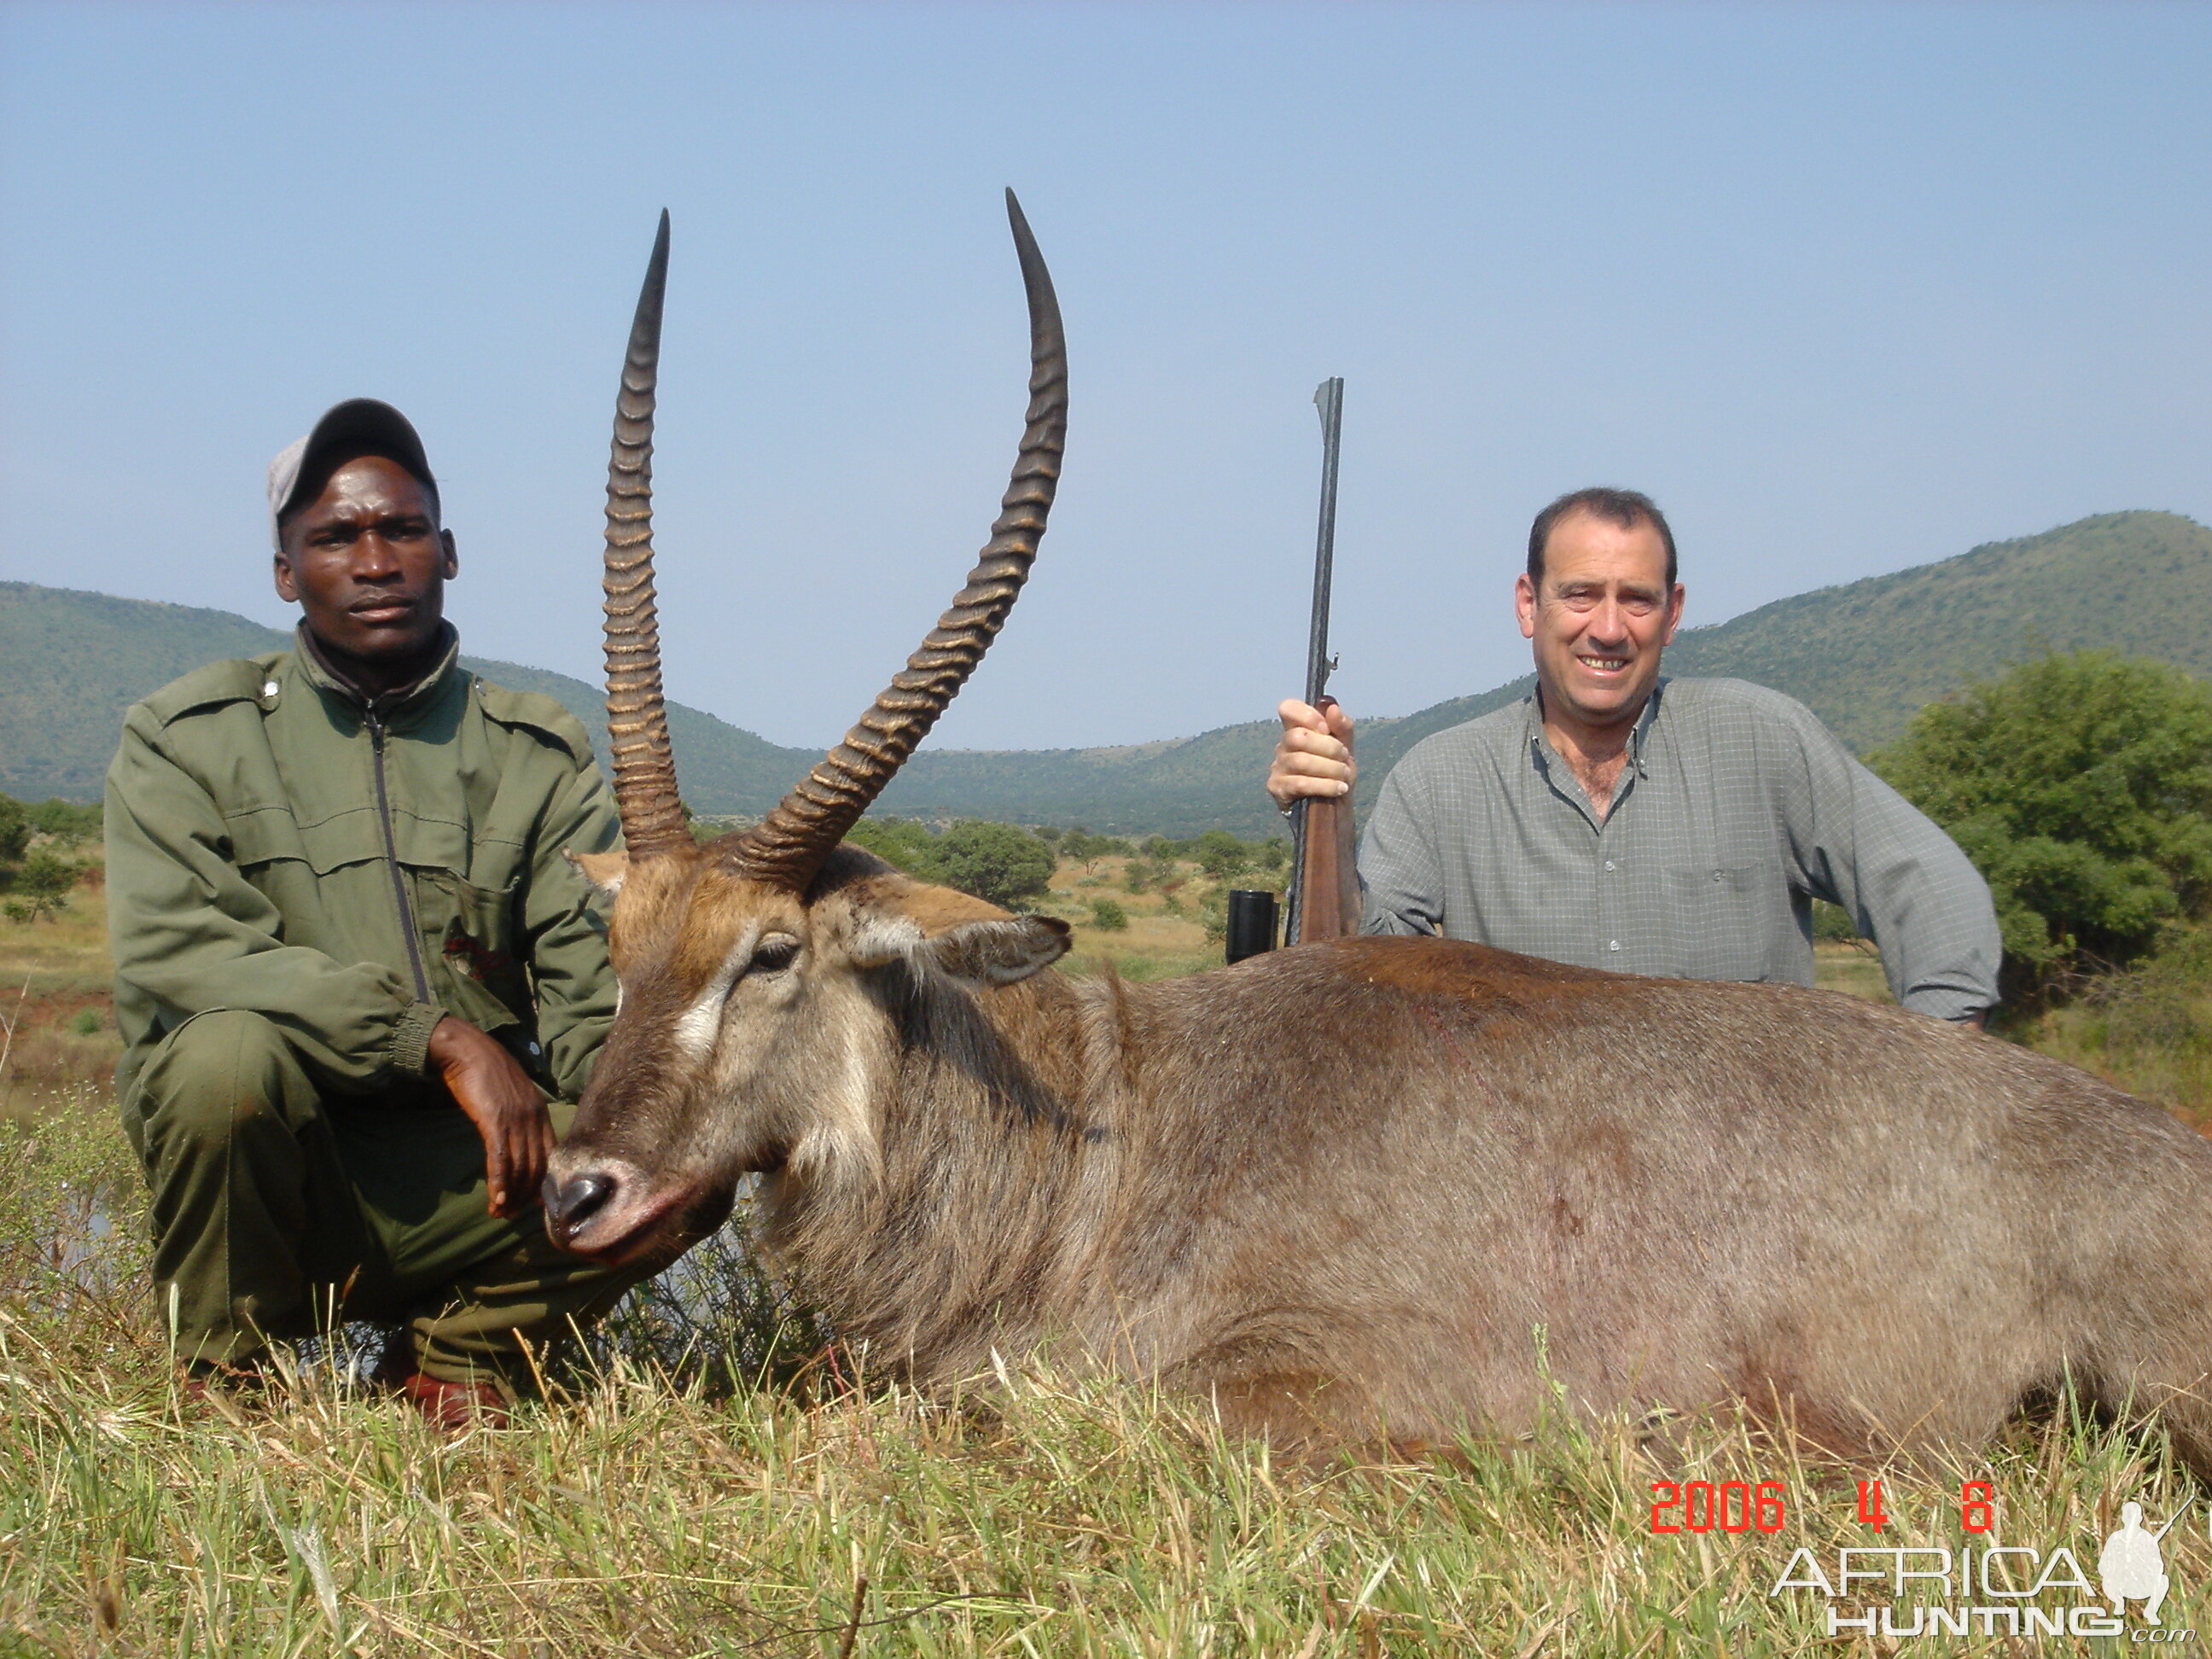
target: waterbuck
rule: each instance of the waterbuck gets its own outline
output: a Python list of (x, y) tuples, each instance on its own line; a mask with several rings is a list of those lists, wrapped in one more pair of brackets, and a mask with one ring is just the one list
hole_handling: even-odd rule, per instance
[(627, 851), (583, 860), (613, 902), (611, 942), (623, 1007), (544, 1190), (552, 1237), (604, 1259), (645, 1253), (724, 1206), (740, 1176), (760, 1172), (769, 1237), (848, 1334), (924, 1386), (945, 1384), (1030, 1347), (1211, 1394), (1231, 1424), (1291, 1438), (1431, 1440), (1526, 1424), (1558, 1392), (1589, 1408), (1742, 1407), (1846, 1454), (1986, 1437), (2023, 1397), (2069, 1380), (2101, 1403), (2157, 1412), (2191, 1468), (2212, 1477), (2212, 1147), (2165, 1114), (2051, 1060), (1897, 1009), (1797, 988), (1664, 981), (1596, 973), (1444, 939), (1339, 939), (1165, 984), (1062, 978), (1066, 927), (912, 880), (840, 840), (943, 710), (1000, 625), (1034, 557), (1057, 475), (1066, 410), (1061, 326), (1046, 270), (1016, 209), (1034, 361), (1027, 429), (994, 535), (951, 611), (843, 742), (757, 828), (696, 846), (679, 806), (662, 707), (651, 590), (648, 465), (666, 230), (657, 245), (629, 343), (609, 489), (609, 702)]

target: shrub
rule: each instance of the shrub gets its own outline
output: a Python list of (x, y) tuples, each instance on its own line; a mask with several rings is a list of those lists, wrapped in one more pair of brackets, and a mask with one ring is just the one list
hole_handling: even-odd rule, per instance
[(73, 848), (101, 834), (104, 811), (100, 804), (77, 804), (54, 798), (25, 807), (24, 811), (33, 831), (52, 836), (66, 847)]
[(901, 818), (864, 817), (849, 830), (845, 838), (920, 880), (939, 883), (945, 879), (938, 851), (939, 837), (921, 823)]
[(941, 882), (997, 904), (1009, 907), (1046, 892), (1056, 860), (1051, 848), (1030, 833), (1014, 825), (972, 820), (957, 823), (938, 839), (936, 849)]
[(9, 898), (2, 908), (9, 920), (23, 924), (52, 917), (65, 907), (67, 895), (76, 881), (77, 870), (49, 852), (33, 853), (15, 872)]
[(1228, 881), (1242, 872), (1252, 864), (1251, 851), (1241, 840), (1225, 830), (1210, 830), (1197, 837), (1190, 851), (1202, 871), (1217, 881)]
[(2002, 928), (2009, 992), (2037, 999), (2082, 970), (2128, 963), (2149, 951), (2167, 920), (2203, 916), (2212, 900), (2212, 688), (2164, 664), (2094, 651), (2040, 658), (1919, 713), (1903, 740), (1873, 760), (1877, 770), (1955, 838), (1990, 884)]
[(1105, 931), (1125, 931), (1129, 924), (1129, 918), (1124, 908), (1114, 899), (1102, 897), (1091, 900), (1091, 923), (1094, 927)]
[(24, 805), (0, 793), (0, 871), (13, 865), (23, 856), (33, 827)]

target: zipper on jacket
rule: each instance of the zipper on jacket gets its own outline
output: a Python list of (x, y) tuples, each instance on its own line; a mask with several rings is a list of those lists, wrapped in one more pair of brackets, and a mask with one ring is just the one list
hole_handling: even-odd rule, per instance
[(390, 872), (418, 1000), (426, 1003), (431, 1000), (415, 917), (398, 860), (388, 802), (385, 753), (385, 727), (373, 708), (364, 708), (365, 717), (372, 737), (377, 803), (387, 865)]

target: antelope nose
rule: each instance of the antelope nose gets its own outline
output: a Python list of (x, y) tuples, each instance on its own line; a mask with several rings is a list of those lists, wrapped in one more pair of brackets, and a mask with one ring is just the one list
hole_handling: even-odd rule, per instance
[(550, 1174), (543, 1183), (542, 1194), (549, 1230), (556, 1243), (567, 1244), (587, 1219), (605, 1206), (616, 1190), (616, 1181), (605, 1172), (586, 1171), (562, 1181)]

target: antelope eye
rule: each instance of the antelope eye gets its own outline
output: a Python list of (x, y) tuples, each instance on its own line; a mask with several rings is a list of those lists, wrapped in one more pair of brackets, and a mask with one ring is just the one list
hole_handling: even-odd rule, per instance
[(787, 969), (796, 959), (800, 948), (799, 942), (791, 936), (774, 935), (762, 941), (747, 969), (748, 973), (777, 973)]

